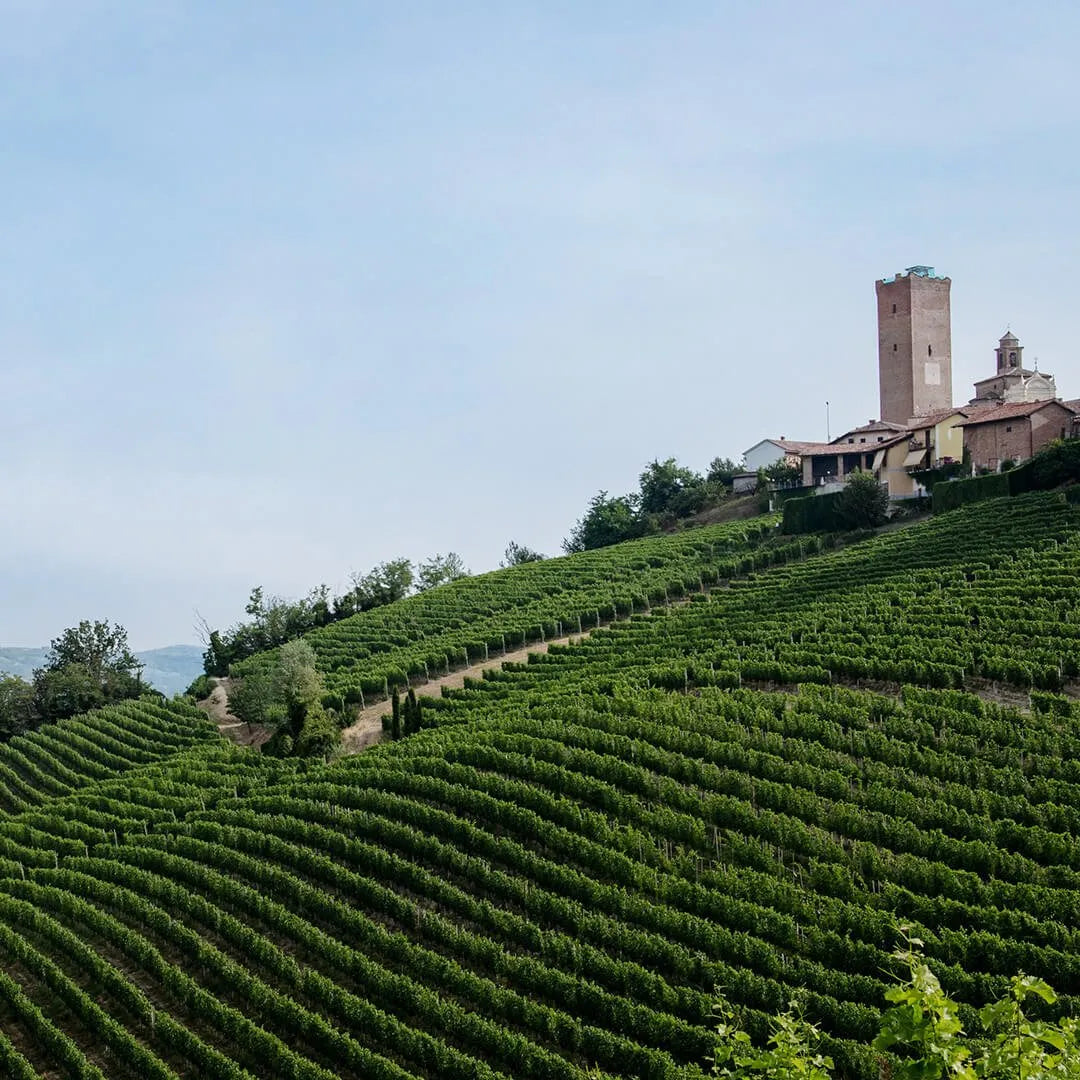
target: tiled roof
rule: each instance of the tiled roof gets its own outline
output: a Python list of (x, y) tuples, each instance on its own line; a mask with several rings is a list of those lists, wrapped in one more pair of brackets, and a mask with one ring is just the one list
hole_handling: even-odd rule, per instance
[(789, 453), (794, 454), (803, 454), (815, 448), (825, 444), (814, 442), (797, 441), (784, 439), (777, 439), (772, 441)]
[(906, 425), (896, 423), (882, 420), (871, 420), (867, 424), (851, 429), (839, 437), (843, 438), (851, 434), (857, 434), (886, 429), (894, 430), (898, 432), (906, 430)]
[(831, 456), (854, 453), (871, 453), (891, 446), (900, 441), (907, 439), (908, 435), (906, 431), (878, 442), (873, 442), (850, 444), (846, 442), (840, 443), (808, 444), (813, 448), (802, 451), (802, 456)]
[(953, 415), (958, 414), (969, 416), (973, 410), (969, 407), (954, 407), (945, 409), (914, 418), (910, 421), (905, 430), (920, 430), (937, 424)]
[(1077, 411), (1075, 407), (1054, 399), (1041, 400), (1043, 401), (1008, 403), (990, 407), (976, 411), (969, 419), (961, 422), (958, 426), (971, 426), (1029, 416), (1047, 406), (1056, 404), (1063, 405), (1071, 411)]

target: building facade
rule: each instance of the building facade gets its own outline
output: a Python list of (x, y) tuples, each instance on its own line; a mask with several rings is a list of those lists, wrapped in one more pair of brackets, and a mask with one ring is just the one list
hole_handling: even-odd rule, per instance
[(1002, 403), (1022, 403), (1049, 400), (1058, 397), (1054, 376), (1037, 370), (1029, 370), (1023, 367), (1023, 347), (1016, 336), (1007, 330), (1005, 335), (1001, 338), (995, 351), (996, 369), (995, 374), (974, 384), (975, 396), (969, 404), (974, 405), (994, 405)]
[(878, 327), (880, 419), (904, 425), (913, 418), (952, 408), (950, 279), (936, 275), (932, 267), (913, 266), (894, 276), (876, 282)]
[(1061, 401), (1048, 400), (1039, 402), (1009, 403), (977, 410), (959, 425), (964, 432), (964, 445), (974, 465), (996, 471), (1004, 461), (1021, 462), (1055, 439), (1070, 437), (1074, 432), (1075, 411)]

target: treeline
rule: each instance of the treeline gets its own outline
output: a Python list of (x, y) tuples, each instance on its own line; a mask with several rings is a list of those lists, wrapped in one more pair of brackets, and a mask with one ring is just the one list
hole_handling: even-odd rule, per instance
[[(252, 655), (275, 648), (311, 630), (368, 610), (387, 605), (416, 592), (421, 592), (470, 575), (459, 554), (450, 551), (415, 565), (405, 557), (382, 562), (365, 574), (354, 573), (350, 578), (351, 588), (339, 595), (333, 595), (327, 584), (320, 585), (298, 600), (266, 596), (261, 585), (252, 589), (244, 611), (250, 618), (224, 631), (206, 629), (207, 646), (203, 659), (206, 676), (223, 676), (228, 674), (231, 665)], [(513, 543), (509, 546), (536, 558), (543, 557)]]
[(740, 469), (730, 458), (714, 458), (705, 476), (681, 465), (672, 457), (663, 461), (653, 460), (640, 475), (638, 491), (623, 496), (611, 496), (603, 489), (591, 500), (583, 517), (579, 519), (563, 542), (563, 549), (569, 554), (607, 546), (659, 532), (681, 520), (718, 504), (730, 495), (734, 476)]
[(142, 665), (129, 650), (126, 629), (106, 621), (84, 621), (52, 641), (43, 666), (35, 670), (30, 681), (14, 675), (0, 674), (0, 741), (34, 729), (45, 723), (67, 718), (114, 702), (137, 697), (147, 692), (161, 696), (142, 682)]

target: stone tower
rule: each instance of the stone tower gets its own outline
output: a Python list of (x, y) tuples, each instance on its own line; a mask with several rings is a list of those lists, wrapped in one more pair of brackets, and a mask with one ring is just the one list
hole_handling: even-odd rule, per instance
[(880, 419), (903, 424), (916, 417), (952, 407), (951, 362), (950, 279), (936, 275), (932, 266), (912, 266), (896, 276), (876, 281), (878, 316)]
[(1023, 371), (1022, 355), (1023, 349), (1018, 339), (1008, 328), (1006, 333), (999, 341), (996, 353), (997, 371), (999, 375), (1014, 371)]

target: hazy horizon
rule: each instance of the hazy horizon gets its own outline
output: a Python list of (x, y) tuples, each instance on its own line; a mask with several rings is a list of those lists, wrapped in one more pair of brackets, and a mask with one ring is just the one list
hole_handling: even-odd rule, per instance
[(1071, 275), (1075, 265), (1079, 8), (1069, 4), (913, 3), (890, 9), (852, 3), (502, 5), (158, 4), (0, 1), (0, 105), (6, 136), (0, 186), (9, 210), (9, 256), (0, 272), (0, 364), (9, 408), (3, 431), (8, 499), (0, 549), (0, 645), (38, 647), (86, 617), (123, 623), (135, 649), (197, 643), (195, 611), (217, 627), (238, 621), (251, 586), (293, 597), (389, 558), (458, 550), (474, 572), (494, 568), (511, 538), (552, 555), (596, 490), (629, 491), (648, 460), (673, 456), (698, 471), (767, 437), (824, 439), (827, 398), (833, 435), (878, 413), (874, 280), (919, 263), (952, 278), (953, 399), (966, 402), (1008, 324), (1066, 398), (1080, 397)]

